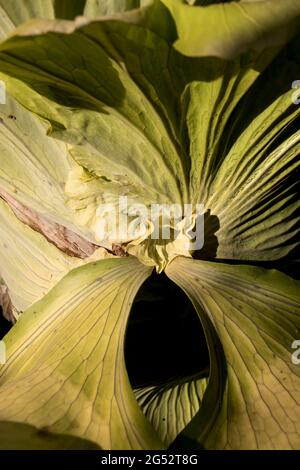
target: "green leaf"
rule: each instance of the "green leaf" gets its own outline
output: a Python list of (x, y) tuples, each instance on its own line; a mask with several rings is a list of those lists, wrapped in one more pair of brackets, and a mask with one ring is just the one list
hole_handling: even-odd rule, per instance
[[(191, 159), (190, 182), (190, 192), (194, 203), (199, 202), (204, 203), (207, 213), (211, 214), (205, 226), (207, 243), (213, 246), (207, 256), (230, 259), (269, 261), (280, 259), (291, 254), (299, 244), (297, 238), (299, 227), (299, 187), (295, 172), (299, 166), (297, 156), (299, 149), (297, 120), (299, 116), (300, 107), (293, 104), (292, 77), (299, 76), (300, 68), (298, 53), (300, 41), (298, 36), (274, 59), (274, 49), (258, 54), (246, 54), (233, 61), (223, 61), (213, 58), (202, 58), (202, 79), (196, 80), (187, 85), (183, 97), (183, 113), (182, 120)], [(211, 223), (216, 218), (217, 223)]]
[(42, 18), (50, 20), (56, 18), (72, 20), (77, 16), (83, 14), (92, 18), (98, 16), (106, 15), (121, 12), (142, 6), (148, 2), (144, 0), (68, 0), (0, 0), (0, 39), (7, 37), (13, 31), (15, 27), (33, 18)]
[[(295, 178), (296, 172), (299, 167), (300, 136), (298, 131), (269, 154), (264, 150), (251, 159), (245, 158), (236, 162), (234, 157), (238, 144), (228, 156), (220, 173), (216, 179), (214, 188), (219, 187), (227, 188), (223, 191), (224, 198), (221, 205), (215, 198), (208, 206), (212, 208), (212, 212), (219, 215), (220, 229), (217, 233), (218, 242), (217, 257), (231, 259), (267, 261), (280, 259), (292, 253), (299, 245), (299, 207), (299, 185)], [(231, 166), (230, 162), (235, 162)]]
[[(185, 0), (185, 3), (195, 6), (206, 6), (212, 4), (218, 4), (231, 2), (233, 0)], [(254, 0), (257, 1), (265, 1), (263, 0)], [(234, 0), (237, 1), (241, 1), (239, 0)], [(252, 0), (248, 0), (250, 1)]]
[(142, 410), (163, 442), (168, 447), (191, 420), (199, 410), (207, 384), (207, 377), (193, 377), (193, 378), (181, 380), (179, 379), (172, 382), (160, 385), (141, 388), (135, 390), (135, 395)]
[(86, 3), (84, 11), (84, 15), (91, 18), (94, 18), (98, 16), (111, 15), (117, 13), (125, 12), (125, 11), (138, 8), (144, 4), (146, 0), (86, 0)]
[(51, 434), (46, 428), (41, 430), (37, 429), (32, 426), (13, 422), (0, 422), (0, 449), (3, 450), (81, 450), (99, 450), (99, 447), (95, 444), (86, 440), (72, 436)]
[[(69, 34), (57, 33), (50, 33), (33, 37), (14, 37), (2, 45), (1, 62), (0, 66), (9, 91), (22, 104), (51, 122), (49, 133), (55, 137), (62, 139), (72, 145), (71, 152), (73, 158), (88, 170), (93, 168), (97, 176), (103, 177), (102, 186), (106, 183), (104, 194), (115, 193), (115, 186), (143, 196), (143, 201), (168, 202), (181, 202), (187, 199), (185, 177), (182, 161), (157, 111), (119, 63), (108, 55), (101, 44), (103, 32), (95, 23)], [(60, 23), (62, 29), (67, 33), (67, 28), (73, 28), (72, 24)], [(37, 21), (33, 27), (35, 31), (39, 24)], [(55, 26), (50, 23), (47, 27), (48, 30)], [(31, 26), (29, 26), (26, 34), (30, 34)], [(70, 52), (76, 48), (76, 55)], [(28, 86), (21, 84), (19, 80), (25, 82)], [(23, 59), (26, 53), (26, 65)], [(112, 190), (108, 183), (112, 181)]]
[(65, 204), (63, 188), (68, 173), (72, 167), (65, 145), (47, 137), (45, 125), (7, 95), (5, 104), (0, 105), (0, 146), (1, 156), (0, 179), (0, 187), (6, 190), (9, 194), (40, 213), (57, 218), (61, 221), (70, 217)]
[(11, 301), (13, 305), (18, 312), (22, 312), (32, 304), (41, 298), (69, 271), (80, 264), (82, 264), (82, 260), (67, 255), (46, 240), (44, 236), (33, 230), (18, 220), (6, 203), (0, 197), (0, 273), (8, 288)]
[(12, 33), (15, 27), (33, 18), (41, 18), (54, 19), (54, 7), (53, 0), (0, 0), (0, 39), (2, 40), (10, 34)]
[(295, 339), (299, 339), (300, 327), (300, 310), (299, 283), (276, 271), (246, 266), (232, 266), (223, 264), (178, 258), (169, 265), (166, 271), (169, 277), (187, 293), (199, 314), (205, 330), (210, 351), (211, 367), (209, 383), (205, 393), (200, 411), (178, 439), (178, 444), (193, 446), (197, 445), (210, 449), (298, 449), (300, 444), (300, 430), (299, 426), (300, 410), (300, 369), (292, 361), (292, 344)]
[(54, 4), (55, 16), (57, 18), (72, 20), (73, 19), (77, 16), (82, 15), (85, 7), (86, 1), (87, 0), (54, 0)]
[(175, 47), (183, 54), (191, 56), (211, 56), (231, 59), (251, 49), (261, 50), (286, 43), (291, 34), (296, 33), (300, 18), (300, 6), (298, 0), (287, 0), (283, 2), (279, 0), (268, 0), (257, 2), (250, 2), (246, 1), (226, 3), (222, 2), (208, 6), (201, 6), (193, 7), (180, 0), (161, 0), (163, 4), (167, 6), (173, 17), (177, 28), (178, 39), (175, 43)]
[[(0, 145), (1, 157), (0, 180), (0, 193), (3, 197), (2, 189), (20, 203), (33, 210), (53, 223), (57, 223), (89, 238), (89, 234), (72, 225), (72, 214), (67, 206), (64, 191), (67, 175), (74, 166), (68, 154), (65, 144), (49, 139), (46, 135), (47, 125), (32, 115), (9, 96), (6, 89), (5, 98), (5, 103), (1, 102), (0, 109)], [(0, 37), (2, 38), (12, 33), (17, 25), (34, 17), (54, 19), (53, 0), (12, 0), (8, 2), (0, 1)], [(1, 92), (6, 85), (5, 81), (1, 85)]]
[(129, 383), (124, 360), (124, 338), (131, 305), (138, 289), (151, 271), (133, 258), (110, 259), (88, 264), (72, 271), (40, 301), (27, 310), (4, 340), (7, 348), (7, 361), (0, 371), (0, 420), (5, 421), (20, 422), (41, 429), (46, 427), (48, 432), (75, 436), (89, 440), (104, 449), (161, 449), (162, 445), (139, 408)]
[(27, 208), (33, 211), (49, 225), (58, 224), (79, 235), (84, 237), (88, 240), (95, 241), (93, 236), (88, 230), (78, 227), (75, 216), (70, 209), (64, 189), (70, 173), (75, 170), (76, 165), (69, 156), (65, 143), (49, 138), (46, 134), (46, 125), (13, 99), (7, 95), (5, 104), (0, 105), (0, 148), (1, 154), (0, 177), (0, 195), (4, 198), (4, 192)]
[(299, 35), (276, 59), (258, 79), (239, 103), (237, 108), (230, 118), (233, 125), (222, 138), (220, 134), (211, 133), (216, 142), (219, 134), (219, 143), (213, 148), (204, 187), (199, 199), (218, 217), (220, 227), (216, 234), (218, 240), (217, 257), (225, 259), (266, 260), (274, 260), (282, 258), (293, 252), (299, 244), (298, 238), (299, 228), (299, 184), (296, 173), (299, 166), (298, 157), (300, 145), (297, 121), (300, 115), (300, 107), (293, 104), (293, 91), (291, 78), (300, 75), (300, 64), (297, 51), (300, 43)]
[[(298, 38), (268, 67), (281, 47), (249, 52), (233, 61), (227, 61), (215, 58), (186, 59), (173, 51), (166, 43), (155, 34), (147, 33), (147, 42), (143, 29), (125, 23), (109, 22), (103, 24), (113, 46), (121, 55), (131, 75), (151, 100), (155, 102), (165, 116), (167, 125), (172, 124), (172, 134), (184, 158), (184, 168), (190, 179), (190, 203), (203, 202), (212, 215), (209, 219), (218, 220), (219, 230), (213, 236), (217, 237), (216, 244), (212, 238), (213, 254), (220, 258), (270, 260), (280, 259), (290, 254), (297, 245), (297, 187), (290, 181), (297, 164), (297, 135), (285, 140), (277, 141), (277, 150), (273, 152), (275, 137), (281, 136), (299, 115), (299, 107), (292, 105), (291, 77), (297, 77), (300, 72), (297, 60)], [(233, 127), (236, 131), (236, 143), (233, 149), (226, 145), (227, 135), (231, 133)], [(206, 240), (211, 240), (213, 228), (210, 220), (206, 226)], [(241, 122), (249, 122), (249, 130), (241, 130)], [(253, 135), (253, 145), (243, 137)], [(252, 185), (253, 169), (256, 173), (256, 185)], [(159, 64), (155, 59), (157, 48), (160, 52)], [(245, 110), (242, 118), (237, 112), (241, 109)], [(265, 179), (265, 184), (258, 185), (260, 179)], [(168, 15), (162, 10), (160, 17)], [(162, 67), (165, 74), (158, 73)], [(254, 197), (248, 198), (250, 190)], [(252, 121), (247, 119), (251, 112)], [(156, 3), (150, 10), (158, 7)], [(285, 167), (285, 171), (278, 170)]]
[[(68, 157), (65, 145), (49, 140), (45, 135), (47, 127), (40, 121), (29, 115), (27, 111), (6, 94), (6, 105), (1, 105), (1, 124), (0, 128), (1, 138), (1, 150), (4, 156), (4, 161), (1, 169), (0, 184), (11, 195), (28, 207), (64, 226), (95, 242), (95, 237), (87, 230), (72, 225), (72, 213), (65, 203), (66, 199), (64, 192), (67, 174), (71, 172), (70, 179), (72, 186), (73, 176), (72, 169), (76, 168), (74, 162)], [(0, 2), (1, 13), (0, 20), (0, 34), (4, 37), (11, 33), (17, 25), (33, 17), (50, 19), (59, 16), (72, 18), (75, 14), (79, 14), (83, 6), (82, 0), (76, 1), (63, 0), (59, 2), (49, 1), (13, 0), (9, 2)], [(116, 10), (130, 8), (129, 4), (122, 6), (122, 1), (115, 5)], [(97, 191), (103, 191), (102, 185)]]
[[(277, 38), (279, 25), (282, 36), (277, 46), (263, 40), (264, 50), (254, 48), (256, 35), (262, 36), (259, 27), (249, 44), (249, 51), (234, 60), (212, 57), (187, 58), (170, 48), (173, 21), (169, 10), (158, 0), (138, 13), (127, 12), (120, 16), (123, 21), (99, 21), (88, 24), (63, 22), (59, 23), (36, 22), (19, 30), (18, 35), (32, 33), (33, 37), (14, 37), (2, 45), (0, 68), (9, 90), (24, 105), (50, 122), (49, 134), (67, 142), (73, 159), (79, 164), (68, 173), (66, 188), (69, 209), (74, 213), (78, 230), (91, 241), (99, 243), (96, 235), (98, 223), (96, 212), (100, 205), (107, 202), (117, 206), (120, 195), (127, 195), (131, 202), (153, 203), (204, 203), (207, 213), (218, 219), (219, 231), (215, 234), (214, 255), (220, 258), (274, 260), (288, 256), (296, 247), (297, 223), (294, 185), (286, 185), (296, 167), (297, 136), (283, 136), (274, 150), (275, 135), (281, 135), (295, 120), (300, 108), (290, 104), (292, 89), (286, 84), (279, 97), (275, 95), (272, 106), (267, 100), (265, 109), (260, 107), (253, 98), (257, 91), (256, 81), (262, 85), (267, 78), (276, 76), (278, 61), (264, 72), (284, 44), (284, 30), (280, 22), (267, 20), (265, 14), (270, 4), (264, 1), (245, 4), (254, 6), (262, 17), (262, 29)], [(183, 21), (187, 21), (191, 10), (201, 25), (208, 10), (221, 15), (220, 5), (198, 8), (175, 4), (182, 9)], [(244, 108), (246, 102), (252, 106), (253, 123), (248, 131), (236, 125), (239, 107)], [(294, 57), (283, 65), (285, 80), (299, 69)], [(294, 2), (286, 4), (285, 22), (292, 33)], [(144, 261), (156, 249), (145, 244), (134, 252)], [(230, 181), (245, 168), (249, 169), (235, 186)], [(265, 178), (265, 185), (252, 185), (252, 172), (256, 172), (256, 179)], [(162, 22), (160, 32), (155, 28), (157, 11)], [(245, 150), (253, 127), (255, 127), (250, 150)], [(241, 12), (239, 3), (222, 5)], [(271, 222), (265, 232), (261, 229), (266, 223), (266, 214)], [(236, 142), (228, 141), (234, 128)], [(206, 238), (210, 238), (212, 230), (209, 223)], [(278, 170), (284, 166), (285, 170), (280, 179)], [(165, 260), (159, 261), (159, 269), (164, 266)], [(222, 45), (226, 39), (222, 36), (218, 39)], [(76, 47), (77, 55), (68, 53)], [(283, 199), (279, 201), (279, 185)], [(183, 253), (176, 247), (173, 253)], [(53, 46), (47, 51), (48, 43)], [(229, 32), (223, 28), (223, 35)]]
[(58, 18), (73, 20), (76, 16), (83, 15), (92, 18), (119, 13), (138, 8), (147, 4), (150, 0), (54, 0), (55, 10), (55, 17)]
[[(128, 196), (129, 204), (141, 203), (150, 207), (151, 202), (169, 204), (188, 202), (186, 178), (186, 156), (178, 152), (178, 143), (171, 138), (171, 128), (165, 126), (166, 117), (161, 116), (157, 111), (155, 103), (134, 81), (122, 64), (115, 50), (112, 58), (107, 52), (108, 43), (113, 48), (101, 20), (70, 32), (77, 26), (68, 22), (41, 24), (45, 34), (32, 37), (17, 37), (10, 39), (6, 44), (11, 44), (12, 50), (3, 51), (1, 69), (9, 91), (25, 106), (49, 121), (49, 134), (70, 144), (69, 151), (78, 166), (69, 172), (65, 188), (68, 204), (81, 232), (92, 241), (110, 248), (103, 239), (98, 237), (99, 217), (96, 212), (102, 204), (110, 203), (119, 211), (119, 196)], [(22, 29), (26, 34), (40, 26), (40, 21)], [(128, 242), (135, 238), (113, 239), (112, 243)], [(132, 32), (136, 42), (139, 37), (135, 25)], [(151, 56), (154, 57), (154, 40), (151, 44)], [(46, 32), (55, 26), (56, 34)], [(144, 41), (148, 36), (148, 31), (144, 29)], [(167, 59), (167, 48), (165, 44), (164, 55)], [(76, 54), (69, 53), (76, 47)], [(25, 65), (24, 58), (25, 49), (27, 58)], [(150, 265), (157, 264), (155, 259)], [(180, 246), (178, 253), (183, 253)], [(164, 259), (159, 266), (164, 266)], [(75, 67), (76, 73), (71, 72)]]

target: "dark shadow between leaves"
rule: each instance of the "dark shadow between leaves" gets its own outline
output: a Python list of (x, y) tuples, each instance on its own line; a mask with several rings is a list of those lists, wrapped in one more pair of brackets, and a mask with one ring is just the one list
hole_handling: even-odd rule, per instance
[(218, 217), (212, 214), (209, 208), (204, 215), (204, 242), (203, 246), (200, 250), (196, 250), (193, 254), (193, 259), (204, 260), (210, 260), (215, 258), (216, 256), (219, 243), (216, 234), (220, 227), (220, 223)]
[(198, 412), (186, 427), (177, 437), (169, 447), (169, 451), (197, 450), (201, 450), (205, 448), (203, 444), (213, 427), (221, 409), (225, 388), (227, 381), (227, 366), (226, 359), (222, 345), (214, 326), (209, 317), (205, 312), (199, 310), (199, 314), (202, 324), (210, 345), (209, 352), (211, 360), (210, 369), (210, 378), (202, 402), (200, 410)]
[(158, 275), (154, 272), (145, 282), (140, 289), (134, 302), (129, 319), (125, 342), (125, 360), (130, 381), (133, 388), (151, 385), (157, 385), (171, 381), (171, 379), (188, 377), (209, 370), (209, 358), (205, 336), (196, 312), (191, 302), (184, 292), (163, 273)]

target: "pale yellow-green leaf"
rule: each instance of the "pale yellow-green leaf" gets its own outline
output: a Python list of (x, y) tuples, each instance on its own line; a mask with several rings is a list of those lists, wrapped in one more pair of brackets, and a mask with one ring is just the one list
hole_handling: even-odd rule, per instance
[(203, 377), (201, 378), (187, 378), (182, 380), (178, 379), (166, 384), (145, 387), (135, 390), (135, 395), (144, 413), (166, 446), (169, 446), (190, 421), (199, 410), (207, 384), (207, 379)]
[(52, 434), (46, 429), (40, 430), (32, 426), (14, 422), (0, 422), (0, 450), (23, 450), (27, 451), (34, 450), (99, 450), (99, 447), (95, 444), (89, 441), (72, 436)]
[[(181, 159), (156, 109), (118, 61), (108, 55), (102, 45), (103, 35), (101, 23), (88, 25), (70, 34), (57, 33), (51, 34), (51, 23), (41, 27), (49, 33), (33, 37), (14, 37), (2, 45), (1, 64), (1, 75), (6, 81), (9, 92), (24, 105), (51, 122), (51, 135), (72, 144), (72, 157), (88, 169), (92, 166), (96, 166), (95, 173), (111, 181), (144, 188), (144, 197), (165, 201), (180, 202), (186, 199), (185, 177)], [(22, 35), (37, 34), (39, 30), (39, 21), (22, 28)], [(60, 25), (64, 31), (66, 22), (60, 23), (56, 22), (52, 24), (55, 31), (59, 31)], [(27, 53), (26, 64), (23, 55)], [(76, 54), (72, 53), (75, 46)]]
[(205, 330), (210, 353), (211, 364), (210, 379), (199, 412), (182, 434), (182, 439), (186, 439), (190, 446), (197, 444), (205, 448), (214, 449), (299, 449), (300, 443), (300, 368), (292, 362), (292, 343), (300, 336), (300, 307), (299, 282), (274, 270), (266, 270), (258, 267), (230, 265), (178, 258), (167, 267), (167, 275), (187, 293), (199, 314)]
[(6, 103), (0, 105), (0, 149), (1, 153), (0, 162), (0, 187), (4, 189), (23, 204), (50, 218), (56, 219), (61, 222), (71, 218), (67, 208), (64, 193), (64, 185), (72, 165), (65, 144), (46, 137), (46, 126), (24, 108), (7, 95)]
[[(266, 261), (279, 259), (287, 255), (300, 244), (298, 243), (300, 226), (299, 210), (300, 206), (297, 185), (295, 178), (296, 172), (299, 167), (300, 135), (298, 131), (268, 154), (266, 151), (258, 152), (251, 158), (251, 151), (245, 159), (240, 159), (239, 148), (241, 150), (244, 138), (232, 150), (226, 158), (211, 188), (211, 198), (206, 205), (211, 208), (213, 214), (218, 214), (220, 229), (215, 233), (218, 241), (217, 256), (224, 259), (240, 259)], [(223, 192), (222, 202), (216, 195), (217, 191)]]
[[(217, 222), (214, 232), (215, 240), (214, 256), (224, 259), (275, 260), (288, 255), (296, 247), (299, 228), (299, 203), (296, 172), (299, 167), (299, 135), (296, 122), (299, 117), (300, 107), (293, 104), (293, 90), (291, 79), (300, 73), (297, 51), (299, 46), (299, 37), (296, 37), (263, 72), (252, 69), (251, 62), (245, 67), (245, 57), (232, 62), (228, 62), (221, 77), (213, 80), (192, 82), (186, 89), (184, 97), (185, 113), (191, 159), (190, 186), (192, 200), (204, 203), (206, 209)], [(211, 72), (219, 63), (217, 59), (211, 59), (206, 64)], [(208, 242), (212, 228), (209, 219), (206, 228), (206, 238)], [(260, 60), (262, 56), (257, 56), (255, 60)]]
[(32, 18), (41, 18), (54, 19), (54, 0), (0, 0), (0, 39), (2, 40), (13, 32), (16, 26)]
[(248, 50), (255, 49), (259, 50), (284, 44), (299, 27), (300, 17), (300, 5), (298, 0), (268, 0), (257, 2), (239, 2), (233, 1), (228, 3), (220, 2), (212, 5), (193, 7), (180, 0), (160, 0), (169, 9), (176, 24), (178, 38), (174, 46), (184, 54), (191, 56), (207, 56), (231, 59)]
[(68, 271), (82, 264), (109, 256), (103, 248), (99, 248), (92, 256), (84, 260), (67, 255), (52, 244), (48, 242), (44, 236), (19, 221), (6, 203), (0, 197), (0, 274), (8, 288), (9, 295), (13, 305), (17, 312), (22, 312), (32, 304), (43, 297)]
[[(148, 205), (152, 202), (179, 203), (203, 202), (206, 208), (218, 222), (220, 229), (215, 235), (217, 239), (216, 254), (219, 258), (256, 259), (278, 259), (290, 253), (295, 247), (295, 210), (294, 195), (285, 193), (282, 202), (278, 203), (274, 190), (281, 182), (274, 177), (272, 187), (268, 189), (268, 204), (273, 206), (271, 213), (262, 200), (266, 196), (261, 190), (258, 201), (251, 197), (244, 214), (242, 203), (237, 213), (235, 199), (240, 196), (241, 188), (233, 190), (228, 178), (227, 166), (234, 165), (233, 152), (239, 158), (236, 169), (246, 166), (253, 171), (254, 165), (247, 162), (255, 154), (260, 162), (259, 174), (264, 176), (264, 160), (272, 158), (270, 149), (276, 134), (281, 134), (297, 115), (298, 109), (290, 103), (291, 92), (282, 91), (282, 96), (273, 100), (275, 104), (253, 113), (254, 131), (250, 150), (245, 150), (252, 127), (247, 131), (242, 129), (236, 134), (234, 148), (227, 142), (236, 126), (237, 111), (252, 90), (266, 68), (287, 39), (281, 24), (289, 25), (291, 33), (295, 3), (291, 0), (286, 4), (286, 12), (282, 21), (277, 14), (282, 7), (274, 0), (274, 5), (279, 9), (273, 19), (268, 18), (269, 2), (262, 1), (255, 5), (255, 10), (264, 20), (258, 30), (254, 27), (248, 38), (246, 28), (240, 30), (241, 38), (249, 48), (246, 53), (232, 61), (214, 57), (187, 58), (170, 48), (167, 26), (161, 35), (153, 26), (151, 17), (158, 7), (167, 25), (171, 13), (158, 1), (144, 11), (138, 24), (130, 24), (130, 16), (120, 16), (117, 21), (95, 21), (81, 20), (77, 23), (37, 21), (20, 29), (17, 34), (33, 35), (33, 37), (14, 37), (2, 46), (1, 65), (8, 87), (21, 102), (37, 113), (43, 108), (43, 116), (51, 122), (49, 133), (70, 143), (70, 154), (84, 169), (76, 168), (68, 173), (67, 186), (68, 207), (75, 216), (77, 227), (90, 241), (99, 242), (96, 232), (97, 223), (96, 210), (102, 203), (111, 202), (117, 207), (119, 195), (128, 195), (132, 201)], [(173, 2), (164, 2), (179, 8), (183, 19), (195, 11), (195, 23), (202, 25), (208, 10), (222, 17), (218, 44), (223, 44), (226, 37), (232, 41), (233, 34), (226, 30), (221, 5), (213, 5), (207, 8), (184, 6)], [(264, 52), (253, 48), (257, 38), (267, 32), (277, 38), (280, 27), (281, 36), (276, 47), (270, 47), (269, 41), (263, 41)], [(270, 214), (270, 225), (275, 226), (276, 237), (261, 234), (262, 219), (261, 212)], [(285, 78), (297, 72), (297, 66), (288, 66), (293, 60), (289, 51), (284, 71)], [(295, 165), (291, 163), (295, 149), (283, 158), (290, 165), (284, 176), (289, 178)], [(241, 10), (239, 3), (225, 5), (239, 17)], [(92, 56), (101, 56), (101, 70), (93, 68)], [(245, 222), (250, 213), (255, 213), (255, 222)], [(241, 179), (245, 194), (249, 189), (248, 181)], [(45, 51), (48, 38), (53, 44), (53, 50)], [(24, 64), (23, 54), (28, 51), (30, 64)], [(261, 233), (256, 243), (252, 238), (255, 231)], [(281, 141), (277, 144), (280, 154), (284, 145)], [(76, 47), (77, 56), (67, 53)], [(242, 227), (235, 221), (243, 218)], [(270, 77), (277, 75), (275, 67)], [(112, 83), (111, 90), (107, 88), (107, 82)], [(266, 124), (269, 137), (265, 136)], [(244, 164), (244, 153), (248, 153)], [(257, 103), (251, 99), (254, 108)]]
[(4, 339), (7, 349), (7, 363), (0, 368), (0, 420), (25, 423), (40, 429), (46, 427), (50, 433), (77, 436), (93, 442), (105, 449), (161, 449), (162, 444), (139, 408), (130, 385), (125, 366), (124, 355), (124, 340), (127, 321), (131, 306), (137, 291), (151, 271), (133, 258), (103, 260), (88, 264), (72, 271), (41, 300), (28, 309), (10, 332)]
[(68, 203), (68, 198), (65, 192), (65, 186), (70, 175), (77, 165), (69, 155), (65, 144), (54, 139), (49, 138), (46, 134), (47, 125), (28, 111), (7, 94), (6, 103), (0, 105), (0, 193), (2, 197), (2, 189), (21, 204), (53, 223), (57, 223), (90, 241), (96, 241), (90, 232), (79, 227), (74, 213)]
[(138, 8), (149, 2), (149, 0), (86, 0), (84, 9), (83, 14), (88, 17), (93, 18), (98, 16), (111, 15), (116, 13), (120, 13), (125, 11), (133, 9)]

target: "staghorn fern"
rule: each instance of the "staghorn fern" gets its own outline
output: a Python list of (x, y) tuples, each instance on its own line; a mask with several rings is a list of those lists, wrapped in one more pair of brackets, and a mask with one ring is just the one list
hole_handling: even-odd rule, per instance
[[(299, 282), (295, 280), (299, 250), (299, 107), (292, 84), (300, 77), (300, 2), (296, 0), (243, 1), (237, 2), (161, 0), (139, 2), (131, 0), (62, 2), (29, 0), (0, 1), (0, 77), (7, 89), (6, 104), (0, 105), (0, 264), (2, 303), (8, 317), (18, 319), (4, 339), (8, 358), (0, 370), (0, 448), (55, 448), (162, 449), (176, 444), (177, 448), (234, 449), (300, 449), (300, 366), (292, 362), (292, 343), (300, 338)], [(157, 305), (156, 282), (162, 287), (162, 310), (180, 311), (183, 326), (193, 309), (202, 321), (198, 324), (210, 361), (184, 375), (174, 366), (174, 377), (130, 384), (124, 358), (125, 336), (131, 310), (140, 330), (147, 327)], [(151, 239), (152, 224), (146, 219), (146, 233), (135, 236), (99, 237), (99, 225), (111, 226), (113, 210), (97, 211), (107, 203), (112, 210), (125, 195), (130, 205), (191, 205), (192, 213), (189, 220), (182, 219), (180, 238), (170, 222), (170, 239)], [(197, 205), (204, 205), (204, 245), (194, 250), (186, 233), (197, 224)], [(134, 336), (127, 335), (126, 347), (135, 350)], [(182, 350), (192, 336), (177, 343)], [(179, 299), (175, 284), (186, 294)], [(130, 223), (135, 215), (128, 212), (124, 215)], [(172, 331), (172, 315), (167, 316)]]

